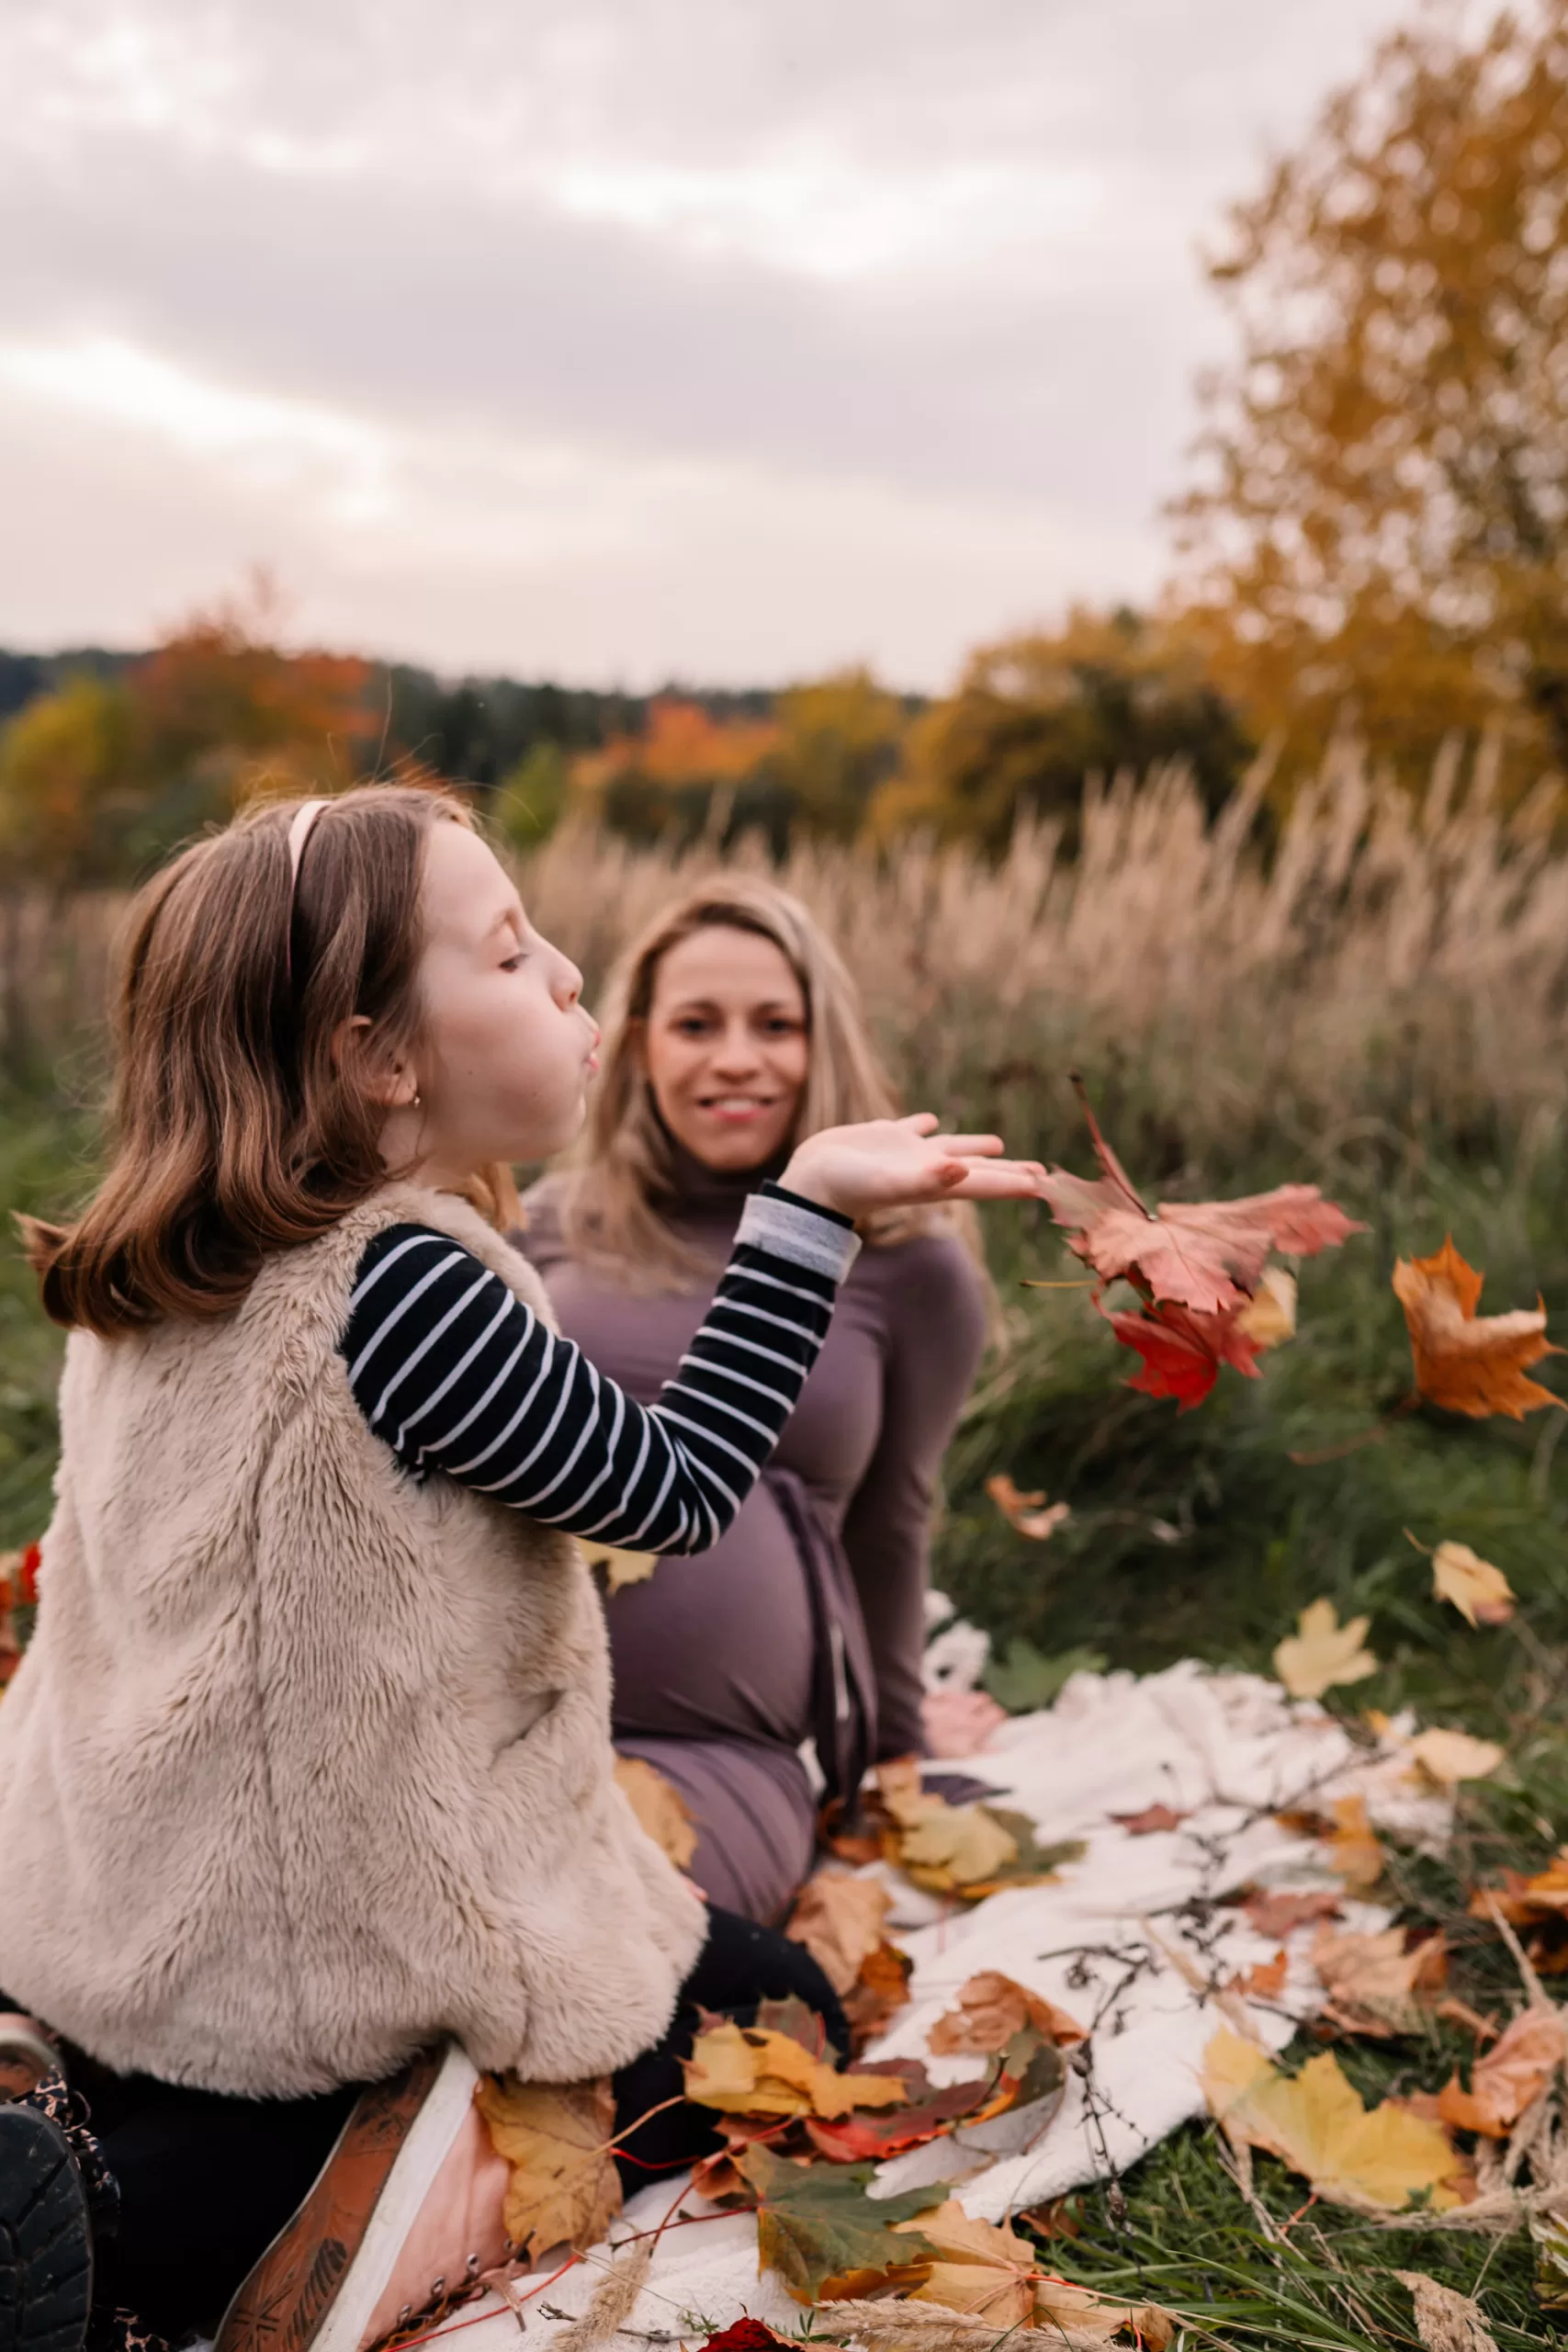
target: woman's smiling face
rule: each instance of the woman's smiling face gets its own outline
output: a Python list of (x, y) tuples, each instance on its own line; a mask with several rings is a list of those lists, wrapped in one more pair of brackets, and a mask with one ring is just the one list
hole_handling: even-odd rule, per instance
[(741, 1171), (764, 1166), (783, 1153), (793, 1138), (807, 1074), (809, 1049), (807, 1010), (800, 981), (778, 945), (761, 935), (723, 923), (703, 925), (666, 951), (657, 966), (644, 1039), (645, 1063), (658, 1109), (670, 1134), (700, 1162), (717, 1170)]

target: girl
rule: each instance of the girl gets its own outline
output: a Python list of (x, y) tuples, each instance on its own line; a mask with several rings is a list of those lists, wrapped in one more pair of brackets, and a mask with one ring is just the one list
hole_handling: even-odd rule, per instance
[(735, 2009), (802, 1982), (799, 1954), (705, 1907), (639, 1828), (613, 1781), (603, 1615), (572, 1535), (671, 1553), (713, 1545), (745, 1499), (818, 1352), (861, 1218), (903, 1204), (1033, 1193), (1041, 1171), (1000, 1159), (996, 1138), (937, 1136), (928, 1116), (813, 1135), (748, 1205), (709, 1314), (677, 1375), (645, 1409), (553, 1333), (536, 1278), (473, 1205), (498, 1197), (500, 1168), (559, 1151), (580, 1125), (597, 1040), (573, 966), (534, 933), (511, 882), (454, 802), (421, 789), (367, 786), (333, 802), (262, 808), (183, 854), (146, 889), (133, 912), (118, 1010), (116, 1148), (107, 1179), (75, 1227), (30, 1233), (47, 1309), (69, 1329), (55, 1513), (44, 1542), (38, 1632), (0, 1707), (0, 2002), (43, 2023), (94, 2101), (103, 2164), (56, 2081), (0, 2112), (0, 2344), (73, 2352), (85, 2326), (95, 2248), (118, 2191), (119, 2234), (98, 2250), (99, 2310), (118, 2296), (155, 2327), (206, 2330), (343, 2135), (302, 2220), (229, 2322), (353, 2346), (397, 2290), (387, 2244), (417, 2241), (449, 2152), (462, 2143), (475, 2066), (565, 2084), (618, 2070), (623, 2127), (659, 2101), (649, 2061), (672, 2066), (695, 1999)]
[[(818, 1365), (766, 1472), (717, 1545), (607, 1597), (616, 1745), (651, 1763), (681, 1791), (700, 1831), (692, 1872), (715, 1901), (762, 1921), (780, 1917), (812, 1862), (817, 1805), (800, 1749), (809, 1736), (831, 1796), (852, 1794), (867, 1760), (945, 1746), (953, 1693), (926, 1703), (920, 1682), (930, 1514), (934, 1479), (985, 1343), (990, 1301), (970, 1210), (946, 1203), (863, 1218), (864, 1241)], [(623, 1385), (649, 1402), (691, 1345), (750, 1195), (813, 1130), (892, 1112), (848, 973), (805, 908), (769, 882), (721, 874), (686, 892), (632, 944), (610, 984), (603, 1071), (575, 1163), (530, 1192), (521, 1248), (543, 1274), (564, 1330)]]

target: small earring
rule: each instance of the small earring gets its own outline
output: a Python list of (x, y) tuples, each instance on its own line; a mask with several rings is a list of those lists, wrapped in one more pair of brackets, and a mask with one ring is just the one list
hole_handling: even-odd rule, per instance
[(412, 1098), (411, 1107), (416, 1109), (420, 1108), (422, 1104), (422, 1096), (417, 1087)]

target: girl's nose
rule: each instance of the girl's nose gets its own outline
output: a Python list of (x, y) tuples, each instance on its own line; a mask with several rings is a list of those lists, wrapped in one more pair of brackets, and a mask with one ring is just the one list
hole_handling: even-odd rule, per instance
[(552, 992), (563, 1011), (570, 1011), (581, 999), (583, 984), (582, 976), (579, 968), (568, 958), (558, 952), (558, 969), (552, 984)]

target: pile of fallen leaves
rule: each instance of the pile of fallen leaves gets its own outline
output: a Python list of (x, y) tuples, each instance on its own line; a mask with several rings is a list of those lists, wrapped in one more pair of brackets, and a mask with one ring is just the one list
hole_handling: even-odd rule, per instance
[(919, 1759), (908, 1757), (879, 1765), (854, 1828), (834, 1832), (829, 1842), (841, 1860), (861, 1865), (880, 1859), (900, 1868), (918, 1887), (971, 1904), (1004, 1889), (1046, 1883), (1066, 1863), (1082, 1858), (1082, 1842), (1070, 1839), (1042, 1847), (1033, 1822), (1024, 1814), (981, 1801), (954, 1804), (924, 1786)]

